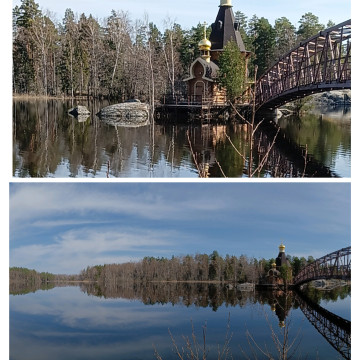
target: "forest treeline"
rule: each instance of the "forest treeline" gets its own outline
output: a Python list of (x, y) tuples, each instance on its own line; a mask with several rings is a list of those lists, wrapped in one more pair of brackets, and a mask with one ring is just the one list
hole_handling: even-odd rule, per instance
[[(170, 259), (162, 257), (145, 257), (141, 261), (116, 264), (109, 264), (89, 266), (78, 274), (66, 275), (43, 272), (17, 267), (10, 268), (10, 283), (22, 283), (39, 284), (60, 281), (79, 281), (96, 282), (108, 288), (120, 286), (125, 284), (140, 283), (144, 284), (159, 281), (168, 281), (179, 282), (183, 281), (198, 282), (245, 283), (245, 282), (258, 283), (267, 273), (275, 259), (260, 259), (250, 258), (244, 255), (238, 256), (230, 255), (222, 256), (215, 250), (210, 254), (201, 254), (181, 256), (174, 256)], [(304, 258), (292, 257), (288, 255), (287, 257), (291, 265), (293, 277), (297, 274), (302, 267), (314, 261), (313, 257)]]
[(57, 277), (55, 275), (47, 272), (38, 272), (34, 270), (20, 267), (11, 267), (9, 271), (9, 276), (10, 294), (22, 294), (30, 292), (34, 292), (39, 289), (47, 289), (55, 287), (53, 283)]
[[(13, 7), (13, 94), (29, 94), (50, 96), (86, 96), (94, 98), (108, 97), (121, 101), (131, 98), (136, 98), (151, 103), (165, 95), (173, 96), (184, 91), (183, 80), (189, 72), (190, 63), (199, 55), (198, 43), (203, 36), (203, 25), (199, 24), (187, 30), (170, 18), (164, 20), (161, 31), (157, 25), (149, 21), (146, 15), (141, 19), (132, 20), (128, 13), (121, 10), (112, 10), (110, 15), (104, 19), (98, 19), (91, 15), (87, 16), (83, 13), (79, 16), (70, 9), (66, 10), (63, 19), (59, 21), (48, 11), (42, 11), (34, 0), (21, 0), (21, 5)], [(253, 53), (249, 64), (250, 78), (255, 65), (259, 68), (259, 76), (276, 59), (296, 45), (296, 43), (307, 38), (326, 28), (313, 13), (306, 13), (300, 18), (298, 28), (285, 17), (278, 18), (272, 26), (265, 17), (258, 18), (255, 14), (250, 20), (239, 10), (235, 14), (246, 48)], [(330, 20), (327, 26), (333, 25)]]
[[(265, 277), (275, 259), (269, 259), (271, 260), (250, 258), (244, 255), (238, 256), (230, 255), (222, 256), (215, 250), (210, 254), (201, 254), (181, 256), (174, 256), (170, 259), (164, 258), (146, 257), (138, 262), (131, 262), (119, 264), (112, 264), (89, 266), (81, 271), (79, 275), (79, 280), (95, 281), (107, 287), (115, 287), (125, 283), (147, 283), (155, 281), (171, 281), (206, 282), (239, 283), (251, 282), (257, 284)], [(308, 259), (295, 257), (287, 256), (292, 268), (292, 276), (296, 276), (301, 268), (314, 261), (313, 257), (309, 256)]]
[(21, 294), (29, 292), (33, 292), (39, 289), (49, 289), (53, 288), (55, 283), (60, 282), (69, 281), (73, 281), (78, 279), (78, 275), (68, 275), (54, 274), (47, 272), (39, 272), (35, 270), (22, 267), (10, 267), (9, 272), (9, 278), (10, 294)]
[[(245, 306), (249, 301), (255, 303), (256, 301), (267, 302), (271, 305), (275, 297), (279, 303), (279, 297), (286, 293), (269, 291), (263, 291), (255, 294), (255, 291), (238, 291), (235, 286), (229, 286), (228, 284), (217, 282), (157, 282), (151, 281), (144, 286), (144, 283), (128, 281), (122, 283), (118, 282), (116, 287), (113, 283), (98, 281), (83, 281), (79, 282), (79, 275), (55, 275), (47, 273), (37, 273), (36, 271), (23, 268), (11, 268), (10, 294), (14, 295), (23, 294), (40, 290), (49, 290), (55, 287), (62, 286), (80, 286), (81, 291), (90, 295), (105, 298), (121, 298), (142, 301), (145, 305), (162, 304), (181, 304), (187, 306), (195, 305), (197, 307), (211, 307), (214, 311), (223, 304), (227, 306)], [(351, 291), (351, 285), (341, 286), (325, 291), (321, 291), (310, 285), (303, 290), (304, 294), (314, 302), (318, 304), (323, 300), (327, 301), (337, 301), (337, 299), (344, 299)], [(300, 259), (293, 257), (292, 262), (293, 264)], [(294, 307), (296, 303), (291, 296), (292, 302), (291, 306)], [(34, 281), (36, 277), (39, 281)], [(303, 259), (304, 263), (307, 261)]]
[(11, 267), (10, 270), (10, 282), (19, 283), (25, 283), (37, 285), (43, 283), (54, 281), (56, 277), (55, 275), (47, 272), (37, 272), (36, 270), (19, 267)]

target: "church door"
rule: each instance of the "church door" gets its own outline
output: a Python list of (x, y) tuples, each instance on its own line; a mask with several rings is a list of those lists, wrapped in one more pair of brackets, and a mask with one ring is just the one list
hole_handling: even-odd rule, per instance
[(205, 95), (205, 85), (203, 81), (197, 81), (194, 86), (194, 101), (197, 102), (202, 103), (203, 99), (203, 98)]

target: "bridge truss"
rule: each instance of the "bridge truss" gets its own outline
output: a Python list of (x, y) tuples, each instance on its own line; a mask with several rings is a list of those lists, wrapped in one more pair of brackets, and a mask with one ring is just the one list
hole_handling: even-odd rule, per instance
[(264, 107), (269, 108), (275, 108), (285, 103), (317, 92), (351, 88), (351, 19), (340, 24), (325, 30), (305, 41), (278, 60), (256, 83), (256, 108)]
[(326, 255), (316, 260), (312, 263), (304, 267), (297, 275), (293, 280), (293, 284), (297, 286), (310, 281), (320, 279), (351, 279), (351, 246), (349, 246)]

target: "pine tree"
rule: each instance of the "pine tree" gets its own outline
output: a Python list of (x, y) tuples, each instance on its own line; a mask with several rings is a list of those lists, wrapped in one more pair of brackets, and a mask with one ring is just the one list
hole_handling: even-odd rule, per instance
[(298, 37), (298, 41), (306, 40), (307, 39), (312, 36), (317, 34), (319, 32), (325, 28), (324, 25), (320, 24), (319, 22), (319, 18), (310, 12), (308, 12), (303, 15), (299, 21), (300, 25), (297, 32)]
[(228, 99), (233, 100), (237, 97), (241, 95), (245, 88), (246, 74), (246, 62), (245, 57), (240, 51), (235, 41), (229, 41), (225, 47), (219, 59), (219, 79), (220, 85), (226, 88), (227, 94)]

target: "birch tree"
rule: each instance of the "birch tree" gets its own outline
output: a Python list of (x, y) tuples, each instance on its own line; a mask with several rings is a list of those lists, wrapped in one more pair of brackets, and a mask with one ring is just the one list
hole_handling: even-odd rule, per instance
[(40, 66), (39, 69), (42, 75), (42, 83), (43, 93), (46, 97), (48, 94), (48, 72), (47, 65), (48, 67), (49, 50), (54, 47), (57, 37), (57, 32), (54, 24), (48, 15), (44, 15), (40, 13), (31, 21), (30, 32), (31, 38), (39, 51)]
[(130, 38), (131, 28), (131, 24), (128, 13), (123, 11), (118, 11), (112, 10), (111, 16), (107, 20), (107, 25), (106, 30), (109, 42), (113, 63), (111, 75), (110, 89), (110, 93), (112, 93), (114, 89), (115, 82), (116, 76), (121, 79), (123, 70), (119, 68), (124, 64), (124, 55), (128, 50), (131, 45)]
[(99, 75), (101, 47), (101, 31), (100, 26), (97, 20), (91, 15), (87, 19), (85, 15), (82, 15), (80, 19), (80, 28), (81, 38), (87, 52), (88, 53), (89, 63), (89, 69), (88, 96), (97, 97), (99, 90)]

